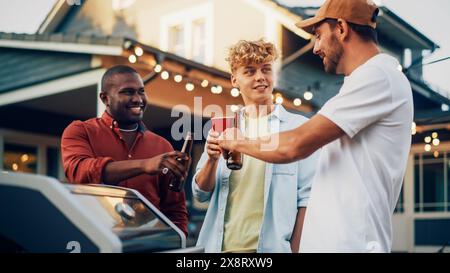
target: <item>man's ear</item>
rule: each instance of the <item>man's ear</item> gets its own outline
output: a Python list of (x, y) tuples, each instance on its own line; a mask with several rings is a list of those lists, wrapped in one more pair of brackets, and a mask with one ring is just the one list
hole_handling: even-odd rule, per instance
[(337, 20), (336, 29), (338, 33), (338, 36), (341, 41), (343, 41), (347, 39), (349, 35), (350, 27), (346, 20), (340, 19)]
[(105, 106), (109, 106), (109, 99), (106, 93), (107, 92), (101, 91), (99, 95), (99, 96), (101, 100), (104, 104)]
[(231, 75), (231, 83), (233, 87), (238, 88), (239, 88), (238, 83), (237, 85), (237, 80), (233, 72)]

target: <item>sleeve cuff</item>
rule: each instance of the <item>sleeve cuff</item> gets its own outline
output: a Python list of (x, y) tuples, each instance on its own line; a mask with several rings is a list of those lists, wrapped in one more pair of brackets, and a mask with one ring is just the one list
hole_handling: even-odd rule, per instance
[(100, 161), (98, 161), (96, 165), (98, 165), (93, 169), (96, 170), (96, 171), (92, 180), (90, 183), (101, 184), (105, 184), (103, 180), (103, 176), (105, 168), (107, 164), (114, 161), (113, 158), (109, 157), (104, 157), (106, 158), (102, 158)]
[(353, 138), (356, 133), (350, 127), (334, 115), (333, 114), (332, 112), (330, 113), (324, 109), (322, 110), (321, 110), (317, 113), (325, 117), (331, 121), (340, 128), (351, 138)]
[(303, 207), (307, 207), (309, 199), (310, 198), (304, 198), (298, 201), (297, 202), (297, 206), (298, 208)]
[(194, 198), (198, 200), (200, 202), (205, 202), (209, 200), (211, 196), (211, 192), (206, 192), (208, 191), (201, 190), (197, 184), (196, 180), (196, 176), (195, 175), (192, 181), (193, 187), (193, 194)]

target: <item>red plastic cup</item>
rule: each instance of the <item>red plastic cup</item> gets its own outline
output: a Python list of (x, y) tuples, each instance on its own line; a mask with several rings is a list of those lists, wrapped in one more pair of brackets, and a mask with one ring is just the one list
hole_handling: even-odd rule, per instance
[[(237, 124), (238, 117), (237, 114), (235, 116), (227, 117), (215, 117), (211, 119), (212, 123), (212, 130), (216, 132), (221, 133), (227, 129), (230, 128), (234, 128), (238, 127)], [(222, 151), (223, 157), (225, 158), (226, 162), (228, 168), (232, 170), (239, 170), (243, 167), (242, 166), (243, 157), (241, 153), (236, 152)]]
[(225, 131), (226, 129), (231, 128), (237, 127), (235, 117), (231, 116), (232, 117), (217, 117), (211, 118), (212, 124), (212, 130), (216, 132), (221, 133)]

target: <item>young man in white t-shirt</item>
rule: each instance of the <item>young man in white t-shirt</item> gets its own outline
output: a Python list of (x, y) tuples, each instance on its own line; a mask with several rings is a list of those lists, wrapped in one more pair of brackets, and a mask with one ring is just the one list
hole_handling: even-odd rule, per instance
[(345, 80), (340, 92), (328, 101), (312, 119), (296, 129), (271, 136), (270, 141), (278, 141), (278, 147), (272, 150), (264, 149), (264, 140), (244, 138), (238, 130), (228, 130), (221, 135), (218, 143), (223, 150), (236, 150), (268, 162), (283, 163), (301, 159), (306, 157), (323, 146), (316, 172), (301, 240), (300, 252), (390, 252), (392, 241), (392, 216), (400, 191), (406, 167), (411, 141), (411, 127), (413, 119), (413, 104), (411, 87), (406, 77), (398, 69), (399, 63), (393, 57), (380, 53), (377, 44), (375, 27), (378, 9), (372, 1), (364, 0), (328, 0), (318, 11), (315, 17), (298, 23), (297, 26), (316, 35), (314, 53), (321, 56), (326, 72), (346, 75)]

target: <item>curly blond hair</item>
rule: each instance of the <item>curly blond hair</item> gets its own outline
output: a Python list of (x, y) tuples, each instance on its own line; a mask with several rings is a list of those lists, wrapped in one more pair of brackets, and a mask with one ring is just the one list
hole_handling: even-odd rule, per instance
[(230, 48), (228, 56), (226, 59), (230, 66), (231, 72), (234, 73), (238, 67), (245, 66), (253, 64), (259, 64), (269, 62), (273, 62), (279, 57), (279, 53), (273, 43), (267, 42), (262, 39), (255, 41), (251, 41), (241, 40)]

